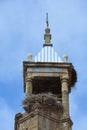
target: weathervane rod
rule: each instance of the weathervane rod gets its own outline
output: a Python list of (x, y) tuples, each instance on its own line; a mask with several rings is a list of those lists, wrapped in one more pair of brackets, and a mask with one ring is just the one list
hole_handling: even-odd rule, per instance
[(48, 13), (46, 13), (46, 20), (47, 28), (49, 26), (48, 17)]

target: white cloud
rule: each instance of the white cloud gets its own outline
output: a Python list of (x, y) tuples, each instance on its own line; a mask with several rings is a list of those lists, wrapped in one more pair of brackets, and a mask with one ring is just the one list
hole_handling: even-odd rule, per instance
[(10, 106), (8, 106), (6, 102), (5, 103), (4, 99), (0, 98), (0, 120), (1, 124), (0, 122), (0, 129), (2, 130), (4, 130), (8, 129), (9, 130), (13, 130), (14, 128), (14, 113), (12, 109), (11, 110)]
[(81, 108), (82, 106), (80, 105), (82, 104), (81, 101), (80, 97), (78, 101), (78, 96), (77, 98), (78, 94), (77, 90), (73, 90), (72, 94), (70, 96), (70, 111), (71, 115), (70, 113), (71, 117), (72, 121), (73, 121), (73, 125), (72, 129), (75, 130), (77, 130), (79, 127), (79, 130), (81, 130), (85, 129), (83, 130), (87, 129), (87, 124), (86, 126), (87, 120), (87, 111), (84, 109), (86, 109), (85, 106), (85, 102), (83, 102), (83, 106), (84, 104), (82, 111)]
[(86, 130), (87, 128), (87, 113), (84, 114), (86, 115), (82, 115), (80, 114), (79, 118), (76, 118), (76, 120), (73, 125), (73, 130), (78, 130), (76, 129), (82, 130)]

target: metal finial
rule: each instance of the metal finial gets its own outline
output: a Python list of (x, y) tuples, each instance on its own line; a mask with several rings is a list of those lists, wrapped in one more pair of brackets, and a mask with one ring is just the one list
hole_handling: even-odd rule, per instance
[(48, 13), (46, 13), (46, 20), (47, 28), (49, 26), (48, 19)]

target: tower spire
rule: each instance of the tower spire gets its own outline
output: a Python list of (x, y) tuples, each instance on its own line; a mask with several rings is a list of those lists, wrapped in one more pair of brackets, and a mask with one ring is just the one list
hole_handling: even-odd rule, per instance
[(51, 37), (49, 25), (48, 18), (48, 13), (46, 13), (46, 23), (47, 27), (46, 27), (44, 36), (45, 44), (44, 42), (43, 46), (52, 46), (51, 41)]

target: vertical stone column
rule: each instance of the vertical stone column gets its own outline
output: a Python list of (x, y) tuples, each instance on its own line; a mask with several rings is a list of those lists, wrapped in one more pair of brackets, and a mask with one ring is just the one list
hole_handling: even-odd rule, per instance
[(65, 116), (69, 116), (69, 93), (68, 86), (69, 80), (68, 76), (63, 76), (61, 79), (61, 85), (62, 89), (61, 87), (62, 93), (62, 102), (64, 110), (64, 114)]
[(32, 78), (27, 78), (26, 83), (26, 96), (29, 95), (33, 94), (32, 93)]

